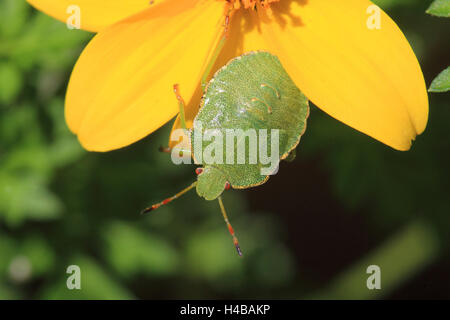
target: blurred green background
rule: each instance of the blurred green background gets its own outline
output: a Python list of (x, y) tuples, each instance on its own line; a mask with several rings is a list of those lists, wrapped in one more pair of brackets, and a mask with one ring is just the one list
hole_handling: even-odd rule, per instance
[[(297, 151), (297, 159), (291, 163), (283, 163), (278, 174), (262, 187), (241, 191), (228, 191), (223, 198), (245, 254), (243, 260), (237, 256), (216, 202), (203, 201), (193, 192), (149, 216), (138, 215), (141, 209), (174, 193), (195, 179), (194, 167), (173, 165), (168, 155), (159, 153), (158, 146), (166, 145), (170, 124), (144, 140), (125, 149), (104, 154), (89, 153), (83, 150), (64, 123), (63, 102), (66, 85), (76, 58), (93, 34), (67, 29), (65, 25), (37, 12), (21, 0), (0, 0), (0, 299), (17, 299), (238, 298), (340, 299), (353, 298), (450, 298), (450, 135), (448, 129), (450, 114), (448, 94), (431, 94), (429, 127), (417, 140), (409, 152), (397, 152), (347, 127), (313, 107), (307, 131)], [(431, 1), (415, 0), (378, 0), (378, 4), (390, 14), (406, 34), (421, 62), (427, 84), (447, 65), (449, 56), (450, 21), (424, 14)], [(81, 266), (82, 290), (68, 290), (66, 268), (73, 264)], [(381, 267), (381, 290), (368, 290), (366, 268), (373, 263)]]

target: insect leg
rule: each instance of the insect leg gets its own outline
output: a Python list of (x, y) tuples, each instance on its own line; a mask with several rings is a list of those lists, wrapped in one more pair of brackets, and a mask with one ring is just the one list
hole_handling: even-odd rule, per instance
[(216, 61), (225, 44), (228, 37), (230, 21), (231, 19), (231, 13), (233, 9), (233, 4), (229, 4), (229, 5), (225, 18), (224, 27), (224, 31), (222, 37), (214, 51), (212, 57), (211, 57), (201, 79), (201, 83), (202, 89), (203, 91), (206, 87), (207, 83), (207, 79)]
[(178, 84), (174, 84), (173, 88), (174, 92), (179, 104), (179, 109), (180, 119), (181, 125), (184, 130), (188, 130), (187, 129), (185, 118), (185, 102), (179, 92), (179, 86)]
[(242, 256), (242, 252), (240, 248), (238, 240), (230, 223), (228, 219), (227, 213), (226, 213), (221, 196), (219, 196), (218, 199), (222, 214), (229, 231), (233, 239), (234, 244), (236, 248), (237, 252), (239, 256)]
[[(173, 148), (169, 147), (165, 147), (161, 146), (160, 148), (159, 146), (159, 151), (161, 152), (170, 154), (172, 152)], [(180, 156), (182, 157), (186, 155), (191, 155), (191, 150), (184, 149), (180, 149), (179, 152), (180, 152)]]
[(195, 187), (197, 183), (197, 181), (191, 184), (191, 185), (179, 192), (173, 196), (166, 199), (143, 210), (140, 214), (144, 214), (152, 211), (159, 208), (160, 206), (165, 205), (178, 198)]

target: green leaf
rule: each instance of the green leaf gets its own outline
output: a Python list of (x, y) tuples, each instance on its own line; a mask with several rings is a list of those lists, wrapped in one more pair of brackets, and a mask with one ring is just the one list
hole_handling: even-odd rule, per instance
[[(404, 283), (418, 274), (438, 257), (440, 248), (435, 229), (425, 221), (417, 220), (408, 224), (404, 229), (385, 241), (385, 243), (358, 261), (352, 266), (347, 269), (325, 287), (318, 292), (305, 298), (309, 299), (378, 299), (386, 297), (391, 292), (400, 287)], [(381, 268), (382, 272), (382, 290), (368, 290), (366, 285), (368, 276), (366, 272), (368, 266), (375, 264)]]
[(429, 14), (440, 17), (450, 17), (450, 0), (435, 0), (430, 6), (426, 12)]
[(3, 0), (0, 4), (0, 35), (9, 38), (19, 35), (25, 25), (27, 21), (30, 8), (26, 1), (8, 0)]
[(81, 273), (81, 290), (70, 290), (67, 288), (66, 281), (70, 275), (66, 274), (61, 278), (48, 287), (39, 295), (41, 299), (48, 299), (52, 300), (57, 299), (61, 299), (65, 300), (72, 299), (103, 299), (108, 300), (115, 299), (131, 299), (135, 298), (134, 295), (125, 288), (100, 265), (96, 261), (89, 257), (85, 256), (77, 256), (70, 260), (71, 264), (79, 266)]
[(104, 236), (107, 244), (106, 255), (108, 260), (116, 271), (124, 277), (131, 277), (140, 272), (146, 274), (162, 276), (169, 275), (175, 272), (179, 263), (178, 255), (174, 248), (164, 240), (153, 234), (147, 234), (132, 226), (121, 222), (113, 222), (106, 227), (104, 231)]
[(27, 32), (5, 44), (0, 41), (0, 54), (2, 50), (13, 59), (15, 63), (23, 69), (31, 69), (32, 66), (37, 64), (44, 70), (60, 70), (63, 68), (71, 68), (76, 58), (82, 50), (82, 42), (90, 37), (90, 33), (80, 30), (68, 30), (64, 24), (50, 17), (43, 14), (36, 14), (27, 23)]
[(38, 118), (38, 109), (32, 104), (27, 102), (25, 103), (15, 104), (14, 107), (3, 110), (0, 119), (0, 128), (1, 144), (5, 147), (9, 147), (8, 158), (11, 156), (12, 151), (20, 146), (20, 149), (24, 149), (28, 146), (41, 146), (43, 139), (42, 133), (39, 127)]
[(62, 208), (62, 204), (59, 198), (48, 189), (45, 179), (38, 175), (34, 174), (24, 174), (23, 176), (6, 174), (0, 177), (0, 215), (4, 218), (6, 223), (10, 226), (17, 226), (24, 222), (25, 219), (40, 220), (48, 220), (57, 218), (61, 214)]
[(19, 298), (20, 296), (11, 289), (5, 286), (3, 285), (5, 284), (0, 284), (0, 300), (17, 300), (21, 299)]
[[(199, 231), (193, 234), (187, 243), (186, 252), (187, 252), (186, 263), (187, 272), (194, 278), (204, 279), (210, 282), (217, 282), (222, 285), (235, 285), (241, 282), (243, 277), (243, 265), (238, 257), (232, 242), (228, 234), (223, 229), (221, 225), (220, 228), (207, 231)], [(245, 246), (244, 254), (249, 255), (249, 248)]]
[(18, 96), (23, 84), (23, 78), (21, 72), (13, 64), (9, 63), (0, 63), (0, 103), (8, 104), (12, 103), (14, 99)]
[(55, 263), (55, 255), (52, 248), (46, 240), (42, 238), (37, 235), (32, 236), (27, 238), (22, 245), (19, 252), (28, 258), (31, 264), (32, 274), (33, 278), (40, 276), (51, 271)]
[(448, 68), (446, 69), (439, 74), (433, 81), (429, 89), (430, 92), (446, 92), (450, 90), (450, 67), (446, 67)]
[[(1, 280), (6, 277), (8, 272), (9, 266), (9, 264), (12, 258), (17, 250), (17, 245), (14, 239), (8, 237), (3, 233), (1, 234), (0, 235), (0, 262), (1, 260), (0, 267), (0, 278)], [(1, 300), (1, 295), (0, 298)]]

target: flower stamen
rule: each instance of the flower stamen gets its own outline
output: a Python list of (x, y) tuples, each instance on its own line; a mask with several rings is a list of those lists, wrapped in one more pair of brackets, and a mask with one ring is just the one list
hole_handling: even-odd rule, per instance
[(246, 9), (255, 9), (258, 2), (259, 2), (262, 8), (268, 9), (270, 8), (270, 4), (275, 2), (279, 2), (281, 0), (232, 0), (235, 9), (239, 9), (241, 6), (241, 5)]

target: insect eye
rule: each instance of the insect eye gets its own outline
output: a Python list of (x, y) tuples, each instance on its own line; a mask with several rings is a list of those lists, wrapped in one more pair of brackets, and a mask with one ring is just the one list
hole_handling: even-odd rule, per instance
[(196, 174), (199, 175), (203, 172), (204, 169), (202, 168), (197, 168), (195, 171)]
[(227, 181), (225, 184), (225, 190), (229, 190), (231, 186), (229, 182)]

